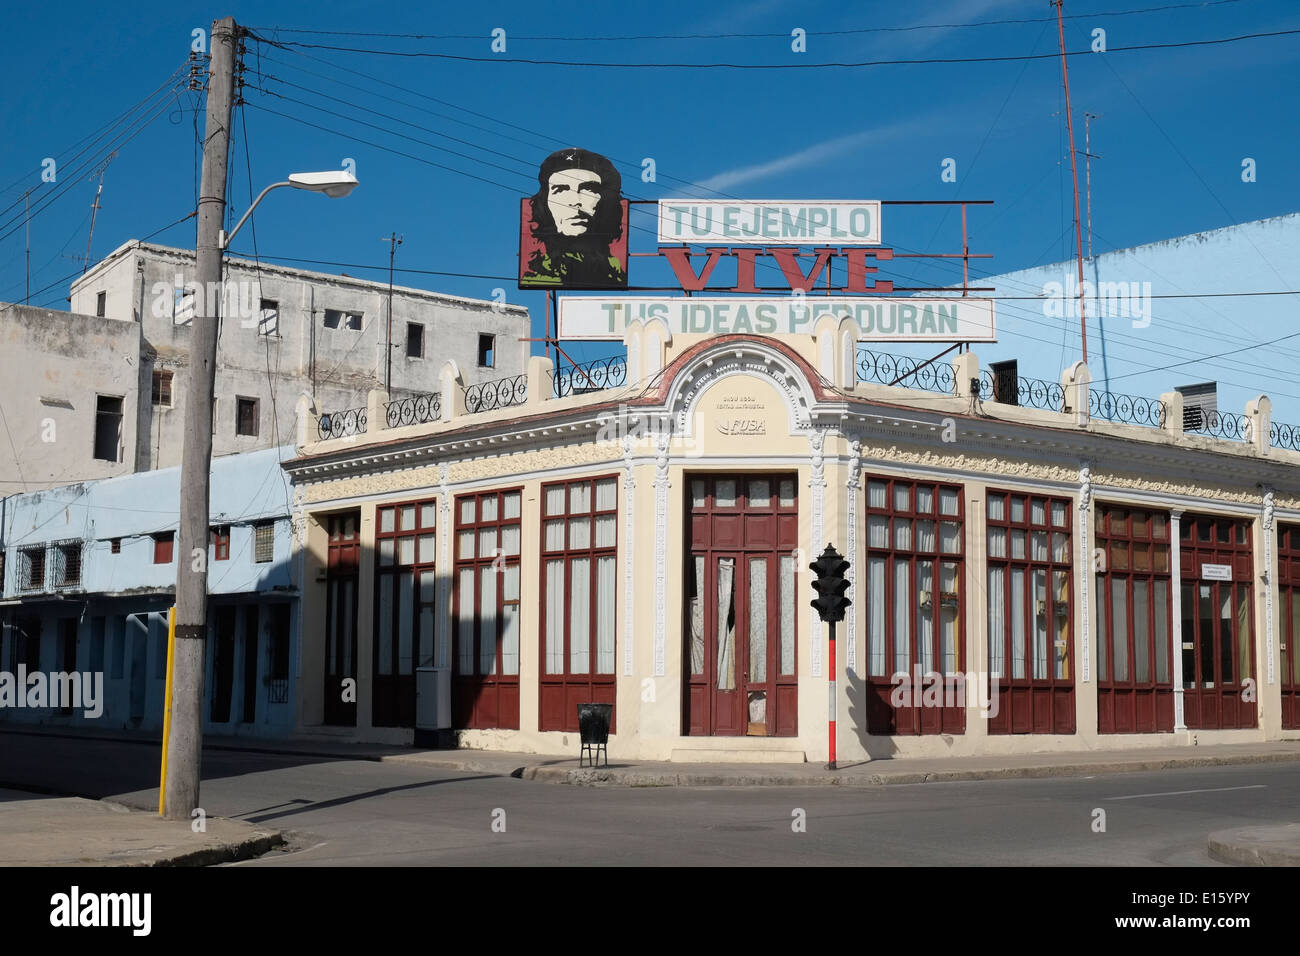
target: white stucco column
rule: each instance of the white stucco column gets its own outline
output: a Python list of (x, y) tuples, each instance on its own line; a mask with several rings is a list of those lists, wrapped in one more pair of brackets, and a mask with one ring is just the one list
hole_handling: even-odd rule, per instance
[(623, 484), (624, 516), (624, 530), (622, 546), (623, 555), (624, 597), (624, 653), (623, 676), (632, 676), (634, 672), (635, 590), (635, 487), (633, 454), (636, 443), (635, 437), (625, 431), (622, 437), (622, 445), (625, 470)]
[(656, 434), (655, 445), (656, 464), (655, 489), (655, 554), (654, 587), (655, 604), (653, 662), (653, 677), (666, 677), (667, 598), (666, 593), (667, 561), (669, 466), (669, 450), (671, 439), (671, 427), (666, 420)]
[(1091, 676), (1091, 625), (1090, 596), (1094, 580), (1093, 561), (1090, 544), (1091, 516), (1091, 482), (1089, 465), (1085, 462), (1079, 471), (1080, 485), (1078, 517), (1081, 579), (1079, 583), (1080, 605), (1080, 641), (1079, 645), (1080, 659), (1080, 683), (1089, 683)]
[(850, 563), (846, 576), (849, 582), (849, 593), (853, 599), (847, 610), (845, 641), (847, 651), (845, 663), (847, 675), (852, 676), (857, 672), (857, 648), (858, 642), (857, 609), (861, 599), (856, 584), (858, 577), (858, 504), (861, 470), (861, 441), (855, 439), (851, 443), (848, 477), (846, 484), (848, 494), (847, 507), (847, 545), (846, 556)]
[(1266, 616), (1265, 633), (1266, 682), (1271, 686), (1275, 681), (1275, 639), (1274, 598), (1275, 582), (1273, 554), (1274, 504), (1274, 490), (1265, 486), (1262, 504), (1261, 521), (1263, 542), (1264, 567), (1262, 577), (1265, 594), (1265, 612)]
[[(825, 545), (824, 517), (825, 503), (824, 453), (826, 429), (813, 425), (809, 435), (811, 466), (809, 483), (811, 494), (811, 546), (810, 553), (814, 558), (821, 553)], [(822, 643), (820, 639), (810, 640), (811, 664), (811, 677), (818, 678), (823, 676)], [(810, 621), (809, 634), (818, 635), (822, 633), (820, 617), (816, 609), (810, 607)]]
[[(1173, 509), (1170, 514), (1171, 629), (1172, 675), (1174, 691), (1174, 732), (1185, 731), (1184, 712), (1184, 696), (1182, 667), (1183, 655), (1182, 638), (1180, 528), (1181, 510)], [(1178, 419), (1181, 426), (1181, 411)]]

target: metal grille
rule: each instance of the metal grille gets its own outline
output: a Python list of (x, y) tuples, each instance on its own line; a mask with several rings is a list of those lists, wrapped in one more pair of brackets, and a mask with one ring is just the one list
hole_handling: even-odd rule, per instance
[(318, 420), (318, 434), (321, 440), (345, 437), (365, 433), (367, 429), (367, 410), (364, 406), (343, 411), (322, 414)]
[(1167, 414), (1167, 406), (1163, 401), (1105, 391), (1089, 391), (1089, 412), (1091, 417), (1112, 422), (1165, 427)]
[(1300, 451), (1300, 426), (1270, 422), (1270, 444), (1274, 447), (1282, 447)]
[(490, 382), (479, 383), (465, 388), (465, 401), (466, 411), (470, 413), (483, 412), (523, 404), (527, 398), (527, 375), (521, 375)]
[(53, 565), (51, 578), (55, 587), (77, 586), (81, 584), (82, 544), (80, 541), (55, 545), (52, 550)]
[(906, 357), (860, 349), (857, 360), (857, 380), (901, 387), (949, 393), (954, 393), (954, 380), (951, 362), (926, 362)]
[(389, 428), (436, 421), (441, 418), (441, 393), (430, 393), (388, 402), (385, 406), (385, 424)]
[(255, 555), (254, 559), (256, 563), (263, 563), (270, 562), (274, 555), (274, 522), (266, 522), (255, 525), (254, 534)]
[(627, 380), (627, 370), (626, 359), (621, 356), (597, 359), (569, 366), (562, 366), (555, 369), (552, 374), (554, 396), (558, 398), (570, 395), (579, 395), (625, 384)]
[(19, 589), (32, 591), (44, 589), (45, 583), (46, 552), (44, 547), (36, 548), (20, 549), (19, 554)]
[(289, 683), (288, 679), (272, 679), (269, 684), (268, 703), (284, 704), (288, 702), (289, 687)]

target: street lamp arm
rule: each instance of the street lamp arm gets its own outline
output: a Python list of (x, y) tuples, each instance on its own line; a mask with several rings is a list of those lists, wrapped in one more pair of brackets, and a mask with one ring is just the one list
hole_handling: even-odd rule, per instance
[(222, 231), (219, 240), (219, 249), (224, 251), (228, 248), (234, 237), (239, 231), (265, 196), (274, 189), (294, 185), (288, 180), (274, 183), (265, 187), (248, 208), (229, 234)]

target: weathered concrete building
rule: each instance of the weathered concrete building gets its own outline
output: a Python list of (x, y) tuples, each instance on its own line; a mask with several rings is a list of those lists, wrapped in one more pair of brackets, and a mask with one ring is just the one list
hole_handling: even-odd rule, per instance
[[(167, 615), (175, 594), (179, 469), (175, 467), (11, 496), (0, 501), (0, 673), (100, 675), (97, 707), (22, 706), (11, 700), (0, 708), (0, 720), (18, 723), (154, 731), (161, 729), (166, 671)], [(208, 731), (282, 737), (295, 727), (293, 667), (297, 651), (297, 564), (290, 524), (290, 489), (279, 462), (292, 448), (273, 448), (214, 460), (209, 561), (210, 625), (204, 717)]]
[[(69, 314), (6, 305), (0, 313), (6, 375), (0, 378), (0, 397), (15, 445), (0, 452), (0, 488), (9, 492), (174, 465), (180, 461), (194, 297), (194, 252), (131, 240), (116, 250), (72, 284)], [(320, 408), (359, 409), (388, 380), (388, 284), (228, 258), (222, 297), (223, 315), (216, 382), (214, 457), (292, 442), (296, 407), (301, 397)], [(455, 297), (399, 286), (392, 289), (391, 394), (394, 400), (439, 391), (438, 371), (446, 360), (454, 362), (466, 384), (521, 374), (528, 354), (529, 316), (524, 307)]]

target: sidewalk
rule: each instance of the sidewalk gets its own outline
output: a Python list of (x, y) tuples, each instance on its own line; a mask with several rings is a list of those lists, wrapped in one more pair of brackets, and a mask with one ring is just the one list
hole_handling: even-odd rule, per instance
[(0, 866), (203, 866), (261, 855), (284, 841), (278, 832), (223, 818), (207, 818), (206, 832), (194, 833), (188, 821), (166, 821), (154, 813), (130, 809), (115, 803), (72, 797), (48, 797), (0, 789)]

